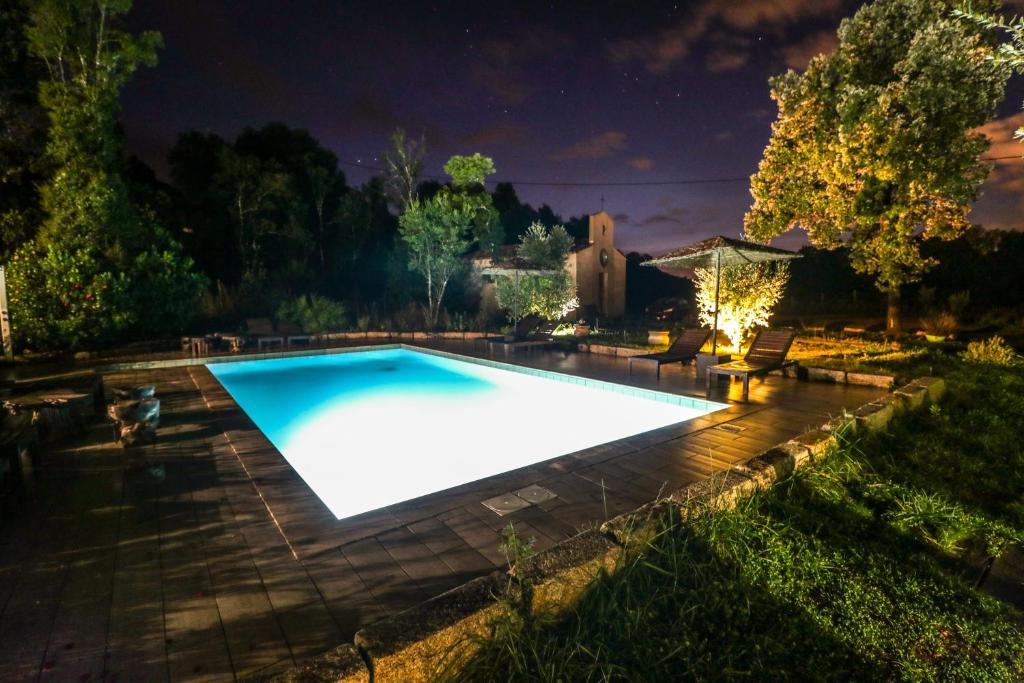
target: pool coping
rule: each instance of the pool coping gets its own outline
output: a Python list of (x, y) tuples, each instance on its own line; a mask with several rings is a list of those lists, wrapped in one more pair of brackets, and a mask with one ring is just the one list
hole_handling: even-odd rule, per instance
[[(298, 561), (306, 561), (336, 549), (360, 542), (392, 529), (429, 518), (445, 506), (481, 504), (483, 500), (508, 491), (513, 491), (555, 473), (575, 471), (741, 417), (751, 406), (740, 404), (721, 404), (717, 410), (685, 420), (537, 462), (344, 518), (338, 519), (207, 367), (209, 360), (232, 362), (405, 348), (423, 352), (423, 346), (389, 343), (327, 349), (301, 350), (253, 355), (171, 359), (116, 365), (113, 370), (124, 370), (187, 367), (193, 382), (211, 409), (210, 398), (223, 406), (212, 418), (257, 491), (282, 538)], [(453, 353), (452, 357), (491, 364), (514, 371), (532, 371), (548, 373), (561, 381), (587, 381), (621, 387), (623, 393), (633, 390), (650, 391), (609, 382)], [(680, 407), (692, 407), (691, 400), (700, 404), (713, 403), (682, 395), (664, 393), (665, 399), (678, 398)]]

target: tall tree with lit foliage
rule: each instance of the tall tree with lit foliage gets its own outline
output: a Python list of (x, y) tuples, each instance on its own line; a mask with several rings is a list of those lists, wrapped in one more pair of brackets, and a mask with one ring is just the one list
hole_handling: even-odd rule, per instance
[(131, 201), (122, 173), (121, 142), (116, 123), (119, 92), (141, 65), (154, 65), (161, 39), (158, 33), (131, 34), (119, 29), (119, 20), (130, 8), (130, 0), (40, 0), (33, 4), (27, 34), (30, 52), (45, 65), (46, 75), (41, 81), (39, 96), (50, 123), (45, 152), (53, 171), (40, 190), (44, 220), (35, 239), (21, 247), (11, 258), (9, 284), (13, 329), (22, 343), (35, 347), (79, 347), (112, 342), (127, 334), (159, 335), (179, 332), (193, 315), (202, 284), (176, 242)]
[(413, 198), (406, 206), (399, 220), (399, 233), (409, 250), (409, 268), (425, 277), (429, 323), (433, 328), (437, 324), (445, 292), (451, 279), (465, 267), (464, 254), (474, 241), (488, 248), (495, 249), (503, 243), (503, 231), (491, 197), (484, 188), (486, 177), (495, 172), (493, 160), (478, 153), (471, 156), (454, 155), (444, 166), (453, 182), (428, 199)]
[[(855, 270), (873, 276), (878, 288), (888, 295), (887, 330), (899, 331), (899, 287), (917, 280), (934, 261), (921, 256), (920, 239), (954, 239), (969, 229), (968, 210), (991, 167), (978, 158), (989, 146), (988, 139), (974, 130), (990, 119), (1003, 96), (1010, 68), (993, 58), (994, 38), (985, 30), (955, 17), (950, 0), (875, 0), (841, 23), (838, 46), (831, 54), (815, 56), (802, 74), (792, 70), (771, 80), (771, 94), (779, 109), (769, 144), (750, 188), (755, 201), (745, 217), (744, 228), (750, 238), (765, 241), (799, 225), (816, 246), (833, 247), (846, 243)], [(977, 9), (993, 9), (997, 2), (982, 2)]]

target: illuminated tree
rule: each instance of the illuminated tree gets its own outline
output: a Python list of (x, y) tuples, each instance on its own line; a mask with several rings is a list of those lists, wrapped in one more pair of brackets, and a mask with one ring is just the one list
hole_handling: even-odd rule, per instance
[(846, 243), (855, 270), (874, 276), (878, 288), (889, 296), (888, 330), (899, 330), (899, 287), (916, 280), (934, 261), (921, 256), (920, 239), (954, 239), (968, 228), (967, 212), (990, 168), (978, 158), (990, 142), (974, 129), (988, 121), (1002, 97), (1010, 69), (992, 58), (994, 50), (981, 29), (952, 15), (952, 0), (876, 0), (840, 24), (838, 49), (813, 59), (803, 74), (792, 71), (771, 80), (771, 94), (780, 111), (751, 189), (755, 201), (745, 218), (745, 231), (751, 238), (764, 241), (799, 225), (816, 246), (831, 247)]
[(449, 193), (442, 192), (426, 200), (414, 199), (406, 208), (399, 220), (399, 229), (402, 238), (408, 246), (409, 256), (409, 268), (423, 275), (426, 285), (430, 326), (434, 327), (437, 322), (445, 291), (449, 282), (464, 266), (463, 256), (471, 243), (469, 236), (474, 213)]
[[(515, 262), (507, 265), (507, 274), (500, 275), (496, 282), (496, 300), (514, 322), (523, 316), (533, 314), (549, 320), (559, 320), (578, 307), (579, 303), (570, 275), (566, 268), (566, 260), (573, 241), (563, 226), (557, 225), (549, 230), (539, 223), (533, 223), (523, 235), (517, 249)], [(549, 271), (543, 275), (537, 271)]]
[[(767, 327), (773, 310), (782, 297), (789, 278), (789, 265), (783, 262), (770, 262), (721, 268), (719, 299), (718, 326), (738, 351), (746, 341), (751, 330), (758, 327)], [(714, 268), (697, 268), (694, 272), (699, 317), (702, 324), (711, 327), (715, 318), (715, 301), (716, 273)]]

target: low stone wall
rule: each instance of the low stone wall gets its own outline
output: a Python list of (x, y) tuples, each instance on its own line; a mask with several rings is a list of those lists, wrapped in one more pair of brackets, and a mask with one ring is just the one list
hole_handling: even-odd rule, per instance
[(320, 656), (309, 663), (269, 679), (277, 682), (352, 681), (408, 682), (430, 680), (443, 656), (451, 661), (471, 655), (479, 639), (486, 637), (489, 622), (501, 613), (508, 601), (514, 601), (521, 581), (528, 580), (534, 588), (532, 609), (549, 613), (569, 608), (599, 573), (612, 571), (624, 545), (653, 534), (660, 514), (672, 507), (683, 517), (710, 509), (732, 507), (745, 497), (772, 486), (806, 464), (822, 458), (837, 444), (841, 434), (884, 429), (895, 416), (940, 400), (946, 388), (943, 379), (923, 378), (908, 384), (841, 417), (766, 450), (744, 462), (604, 523), (599, 530), (585, 531), (539, 553), (507, 573), (496, 572), (471, 581), (408, 610), (358, 631), (352, 644), (345, 644)]
[(333, 332), (315, 335), (316, 342), (335, 341), (362, 340), (424, 340), (434, 338), (461, 340), (474, 340), (488, 335), (484, 332), (474, 331), (447, 331), (443, 332), (370, 330), (366, 331)]
[(577, 345), (577, 351), (621, 357), (630, 357), (652, 353), (664, 349), (652, 347), (648, 348), (638, 348), (582, 342)]

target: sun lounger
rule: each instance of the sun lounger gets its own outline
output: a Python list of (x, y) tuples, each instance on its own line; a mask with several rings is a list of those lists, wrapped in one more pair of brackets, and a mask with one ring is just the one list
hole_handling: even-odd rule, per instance
[(747, 402), (749, 395), (749, 379), (753, 376), (764, 376), (775, 370), (790, 366), (797, 365), (797, 361), (787, 361), (786, 357), (795, 337), (795, 332), (788, 330), (767, 330), (758, 333), (746, 354), (743, 360), (712, 366), (707, 370), (706, 385), (706, 396), (710, 398), (714, 376), (718, 375), (737, 376), (743, 379), (743, 402)]
[(267, 318), (253, 318), (246, 321), (247, 331), (250, 337), (256, 340), (258, 350), (262, 350), (266, 347), (270, 347), (276, 344), (283, 348), (286, 339), (274, 330), (273, 322)]
[(654, 364), (656, 371), (656, 377), (660, 379), (660, 365), (671, 363), (684, 363), (693, 360), (710, 337), (711, 331), (704, 329), (690, 329), (682, 332), (666, 351), (630, 357), (629, 362), (629, 372), (632, 373), (634, 363), (638, 362), (642, 364)]

